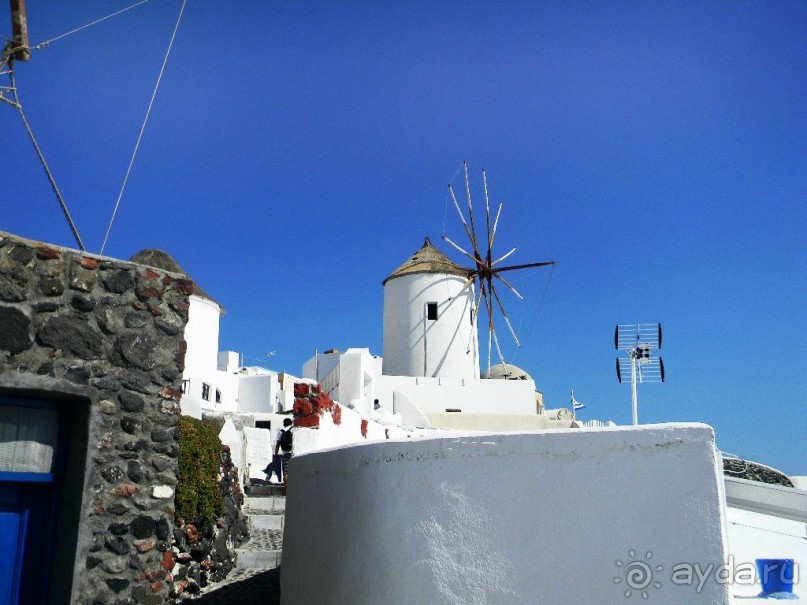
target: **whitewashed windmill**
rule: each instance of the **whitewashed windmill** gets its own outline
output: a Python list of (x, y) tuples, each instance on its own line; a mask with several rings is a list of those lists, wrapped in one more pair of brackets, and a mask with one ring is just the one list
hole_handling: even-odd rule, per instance
[(505, 362), (499, 343), (494, 318), (498, 309), (516, 344), (520, 344), (496, 288), (497, 281), (503, 283), (519, 298), (524, 298), (500, 273), (513, 270), (553, 265), (556, 261), (548, 261), (506, 266), (498, 264), (515, 252), (515, 247), (499, 258), (494, 260), (493, 248), (502, 207), (500, 202), (495, 219), (492, 224), (486, 174), (482, 171), (485, 200), (485, 232), (483, 244), (479, 245), (471, 195), (467, 163), (463, 163), (468, 211), (467, 221), (450, 183), (449, 193), (471, 244), (472, 252), (467, 251), (447, 237), (442, 238), (474, 262), (471, 268), (459, 266), (434, 247), (427, 238), (422, 248), (384, 280), (384, 320), (383, 371), (385, 375), (480, 378), (477, 321), (480, 308), (484, 302), (488, 335), (487, 367), (490, 368), (491, 351), (495, 346), (503, 366)]

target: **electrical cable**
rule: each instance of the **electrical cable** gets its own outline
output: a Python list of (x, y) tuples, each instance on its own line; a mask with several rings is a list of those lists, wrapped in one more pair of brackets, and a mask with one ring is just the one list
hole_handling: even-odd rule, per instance
[(94, 21), (83, 26), (79, 27), (33, 46), (31, 50), (40, 50), (51, 44), (53, 42), (102, 22), (113, 17), (121, 14), (148, 2), (150, 0), (142, 0), (137, 3)]
[(145, 117), (141, 126), (129, 164), (127, 168), (123, 182), (117, 198), (109, 224), (107, 228), (101, 248), (100, 254), (103, 254), (105, 248), (126, 186), (147, 124), (166, 65), (183, 15), (187, 0), (183, 0), (176, 23), (171, 36), (169, 43), (148, 107)]
[(81, 251), (86, 251), (85, 247), (65, 202), (59, 190), (54, 177), (46, 161), (38, 143), (29, 124), (18, 96), (13, 66), (13, 62), (9, 62), (10, 70), (11, 87), (14, 98), (14, 104), (17, 108), (27, 132), (32, 142), (65, 217)]

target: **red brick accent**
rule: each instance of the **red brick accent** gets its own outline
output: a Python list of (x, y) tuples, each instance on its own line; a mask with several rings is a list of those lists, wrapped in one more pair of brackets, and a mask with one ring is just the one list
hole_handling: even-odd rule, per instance
[(88, 257), (83, 257), (77, 261), (80, 265), (86, 269), (90, 269), (93, 270), (98, 268), (99, 262), (95, 259)]
[(166, 551), (163, 555), (161, 563), (162, 568), (168, 571), (172, 570), (175, 564), (175, 557), (173, 551)]
[(362, 419), (361, 422), (361, 435), (365, 438), (367, 438), (368, 423), (368, 419)]
[(190, 295), (194, 293), (194, 281), (187, 279), (177, 279), (176, 282), (176, 289), (182, 294), (186, 295)]
[(108, 492), (111, 495), (121, 497), (130, 497), (139, 490), (135, 484), (120, 484)]
[(134, 545), (137, 551), (141, 553), (149, 552), (149, 551), (153, 550), (156, 544), (155, 541), (146, 539), (144, 540), (135, 540)]
[(308, 416), (300, 417), (295, 417), (294, 422), (294, 426), (297, 427), (314, 428), (319, 426), (320, 418), (318, 415), (312, 415)]
[(164, 387), (160, 392), (160, 397), (164, 399), (171, 400), (179, 401), (181, 399), (182, 393), (181, 389), (168, 387)]
[(306, 399), (300, 399), (296, 399), (293, 405), (293, 413), (297, 416), (309, 416), (313, 414), (314, 410), (312, 403)]
[(37, 253), (38, 258), (45, 260), (53, 260), (61, 258), (61, 252), (53, 248), (46, 246), (38, 246)]

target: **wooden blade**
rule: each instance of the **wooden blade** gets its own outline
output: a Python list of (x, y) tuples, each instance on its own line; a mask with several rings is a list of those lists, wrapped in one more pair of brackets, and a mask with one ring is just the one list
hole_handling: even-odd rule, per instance
[(443, 234), (442, 239), (451, 245), (476, 263), (481, 265), (481, 261), (466, 251)]
[(459, 215), (462, 223), (465, 229), (466, 233), (474, 246), (475, 246), (475, 241), (470, 228), (461, 210), (454, 192), (453, 187), (449, 182), (448, 188), (451, 195), (452, 200)]
[(486, 310), (488, 317), (488, 329), (493, 330), (494, 328), (492, 308), (492, 296), (489, 291), (490, 291), (490, 285), (486, 284), (484, 281), (480, 280), (482, 293), (485, 302)]
[(478, 326), (479, 309), (484, 289), (484, 284), (480, 279), (480, 287), (474, 311), (474, 316), (476, 319)]
[(494, 242), (498, 224), (502, 209), (503, 203), (500, 201), (495, 221), (494, 222), (493, 228), (490, 240), (490, 245), (492, 249), (493, 243)]
[(516, 251), (515, 247), (510, 250), (510, 251), (500, 258), (491, 264), (491, 268), (508, 257)]
[(476, 234), (475, 227), (472, 205), (467, 162), (463, 162), (467, 197), (468, 203), (469, 216), (472, 238), (472, 242), (475, 254), (481, 257), (479, 250)]
[(519, 299), (524, 300), (524, 297), (505, 279), (496, 273), (494, 275), (513, 291), (513, 292)]
[(492, 340), (493, 330), (489, 329), (488, 334), (488, 338), (487, 361), (487, 372), (490, 376), (491, 358), (492, 344)]
[(555, 260), (549, 261), (516, 265), (498, 268), (496, 270), (497, 274), (499, 272), (536, 267), (540, 267), (557, 264)]
[(505, 363), (506, 363), (500, 346), (496, 332), (492, 330), (493, 341), (494, 341), (500, 360), (504, 370)]
[(475, 275), (471, 275), (467, 280), (463, 286), (460, 291), (461, 292), (471, 284), (475, 281)]
[(492, 256), (491, 228), (490, 221), (490, 211), (488, 187), (487, 186), (486, 172), (483, 168), (482, 173), (485, 199), (486, 213), (486, 229), (487, 249), (486, 262), (490, 263)]
[(501, 300), (494, 287), (493, 294), (498, 304), (500, 310), (514, 340), (518, 348), (521, 348), (521, 344), (514, 330), (505, 310)]

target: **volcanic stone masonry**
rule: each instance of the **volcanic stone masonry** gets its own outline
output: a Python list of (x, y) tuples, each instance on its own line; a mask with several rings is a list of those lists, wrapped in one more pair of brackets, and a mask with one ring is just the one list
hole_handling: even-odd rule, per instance
[(185, 345), (183, 334), (194, 284), (184, 276), (72, 250), (52, 247), (0, 232), (0, 395), (51, 400), (71, 411), (79, 420), (70, 429), (67, 479), (59, 503), (58, 536), (55, 549), (52, 593), (65, 590), (63, 602), (86, 605), (137, 603), (156, 605), (169, 599), (174, 558), (171, 548), (174, 525), (174, 496), (177, 480), (178, 426)]

